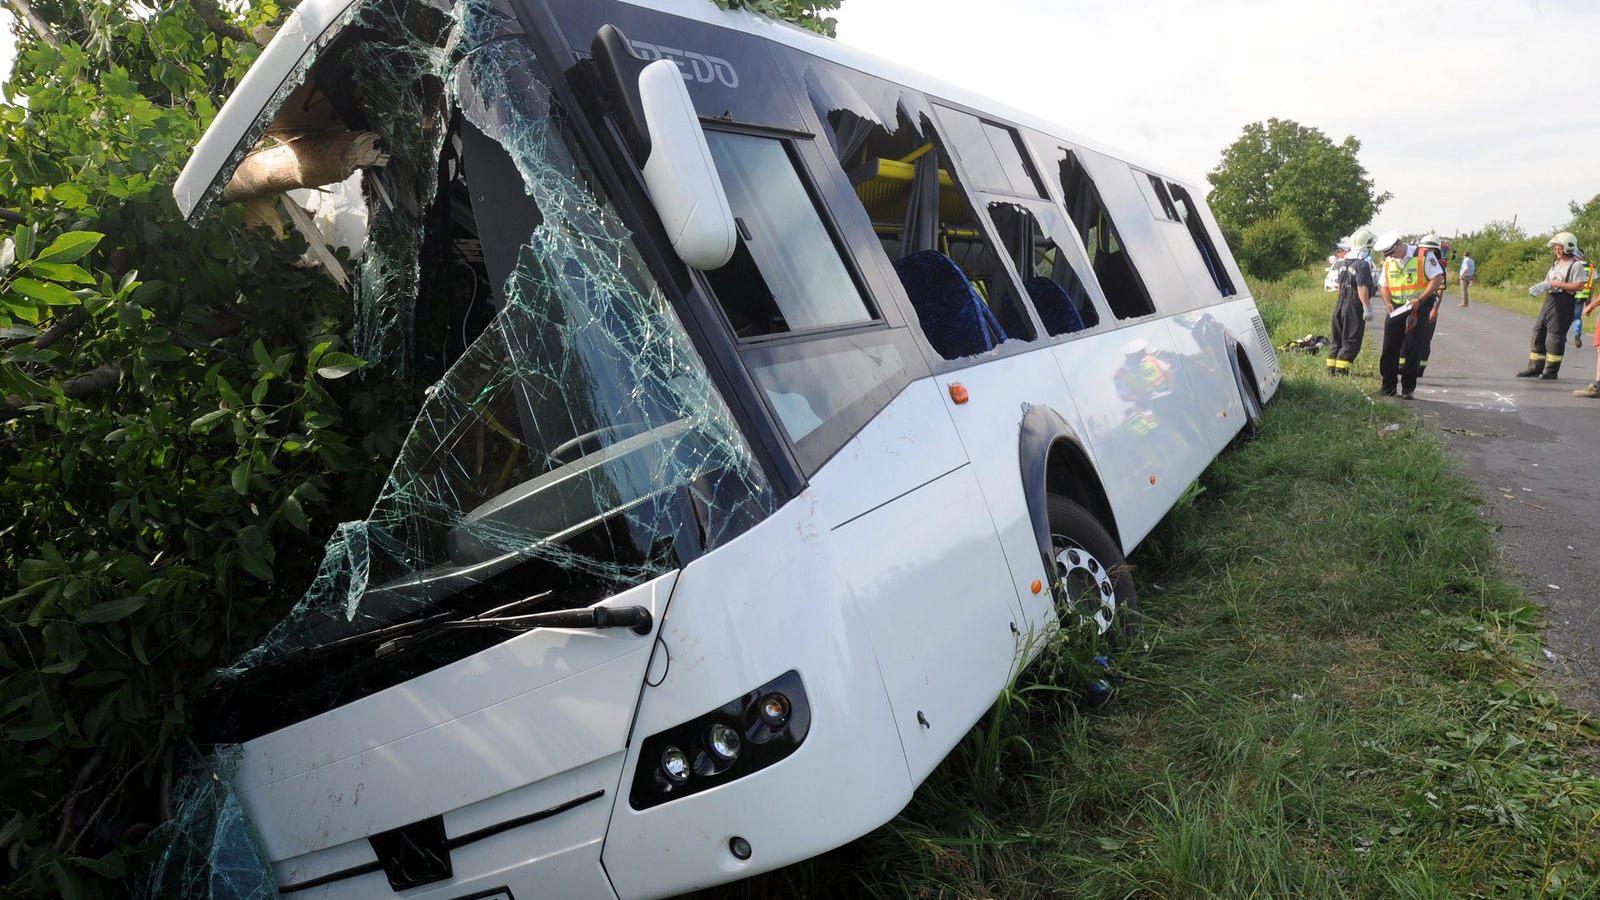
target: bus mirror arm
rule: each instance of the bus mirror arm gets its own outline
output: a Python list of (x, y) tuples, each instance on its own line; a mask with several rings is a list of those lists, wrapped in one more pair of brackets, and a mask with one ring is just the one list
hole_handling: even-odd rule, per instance
[(591, 55), (608, 111), (617, 125), (627, 149), (641, 171), (649, 198), (677, 255), (690, 267), (712, 271), (726, 264), (735, 252), (738, 230), (702, 128), (678, 65), (667, 59), (646, 60), (638, 56), (624, 34), (612, 24), (601, 26), (591, 43)]

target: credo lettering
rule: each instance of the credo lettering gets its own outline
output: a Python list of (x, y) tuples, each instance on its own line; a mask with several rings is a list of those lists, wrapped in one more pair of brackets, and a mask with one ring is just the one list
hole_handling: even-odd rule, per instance
[(634, 51), (644, 58), (650, 60), (668, 59), (678, 67), (683, 78), (687, 81), (708, 84), (716, 82), (730, 88), (737, 88), (739, 83), (738, 74), (730, 62), (723, 58), (632, 39), (631, 44)]

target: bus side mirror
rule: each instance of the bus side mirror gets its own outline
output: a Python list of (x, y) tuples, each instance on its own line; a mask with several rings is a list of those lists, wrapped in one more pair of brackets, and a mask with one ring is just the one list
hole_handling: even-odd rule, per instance
[(599, 29), (590, 47), (608, 107), (618, 125), (628, 149), (641, 170), (649, 197), (678, 256), (689, 266), (703, 270), (718, 269), (730, 260), (736, 247), (737, 227), (701, 126), (678, 67), (670, 60), (647, 61), (636, 56), (623, 32), (608, 24)]

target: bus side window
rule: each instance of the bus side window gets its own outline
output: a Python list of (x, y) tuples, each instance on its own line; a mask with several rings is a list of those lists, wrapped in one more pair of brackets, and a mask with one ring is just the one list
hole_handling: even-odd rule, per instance
[(1203, 218), (1187, 190), (1173, 182), (1170, 186), (1172, 197), (1206, 267), (1222, 297), (1231, 297), (1237, 292)]
[(884, 328), (882, 319), (866, 300), (799, 173), (784, 140), (709, 129), (705, 135), (740, 230), (735, 256), (728, 264), (705, 275), (739, 343), (738, 351), (794, 449), (798, 463), (810, 474), (909, 381), (907, 362), (916, 353), (904, 330)]
[(733, 260), (706, 275), (737, 337), (743, 339), (871, 321), (875, 316), (846, 266), (781, 140), (729, 132), (707, 131), (706, 138), (741, 231)]
[(1032, 212), (1018, 203), (992, 202), (989, 206), (990, 215), (1023, 281), (1024, 288), (1047, 332), (1054, 337), (1094, 328), (1099, 325), (1099, 315), (1088, 292), (1066, 254), (1042, 228)]
[(1153, 314), (1155, 307), (1141, 277), (1121, 239), (1095, 184), (1075, 152), (1063, 149), (1060, 161), (1060, 178), (1069, 218), (1076, 226), (1083, 241), (1094, 271), (1114, 315), (1119, 319), (1131, 319)]
[(914, 126), (903, 108), (897, 108), (894, 131), (849, 109), (821, 110), (840, 162), (900, 279), (928, 343), (946, 360), (980, 355), (1009, 340), (1034, 341), (1036, 334), (1013, 280), (953, 174), (945, 151), (928, 127)]

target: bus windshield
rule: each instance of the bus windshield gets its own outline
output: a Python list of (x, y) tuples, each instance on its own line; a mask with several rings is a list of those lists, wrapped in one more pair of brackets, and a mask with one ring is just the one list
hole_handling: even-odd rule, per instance
[[(490, 0), (469, 0), (455, 11), (453, 53), (412, 54), (436, 65), (450, 128), (429, 154), (410, 154), (414, 172), (440, 173), (432, 206), (455, 208), (454, 250), (478, 258), (485, 285), (472, 284), (472, 304), (488, 304), (493, 313), (429, 390), (370, 517), (342, 525), (330, 541), (318, 577), (290, 616), (224, 674), (224, 682), (260, 669), (291, 670), (308, 651), (426, 616), (479, 612), (526, 596), (545, 595), (542, 608), (579, 607), (663, 573), (740, 532), (771, 510), (773, 494), (694, 347), (590, 169), (527, 41)], [(383, 216), (404, 214), (383, 188), (405, 183), (400, 153), (368, 200), (375, 219), (365, 267), (402, 254), (411, 267), (437, 264), (420, 250), (438, 243), (416, 237), (433, 219), (411, 228), (383, 228)], [(451, 315), (437, 338), (429, 332), (429, 305), (449, 306), (425, 287), (414, 297), (418, 345), (447, 341), (469, 327), (470, 315)], [(416, 67), (367, 65), (362, 70), (417, 81)], [(358, 654), (326, 668), (346, 672), (371, 654)], [(385, 245), (385, 234), (410, 235)]]

